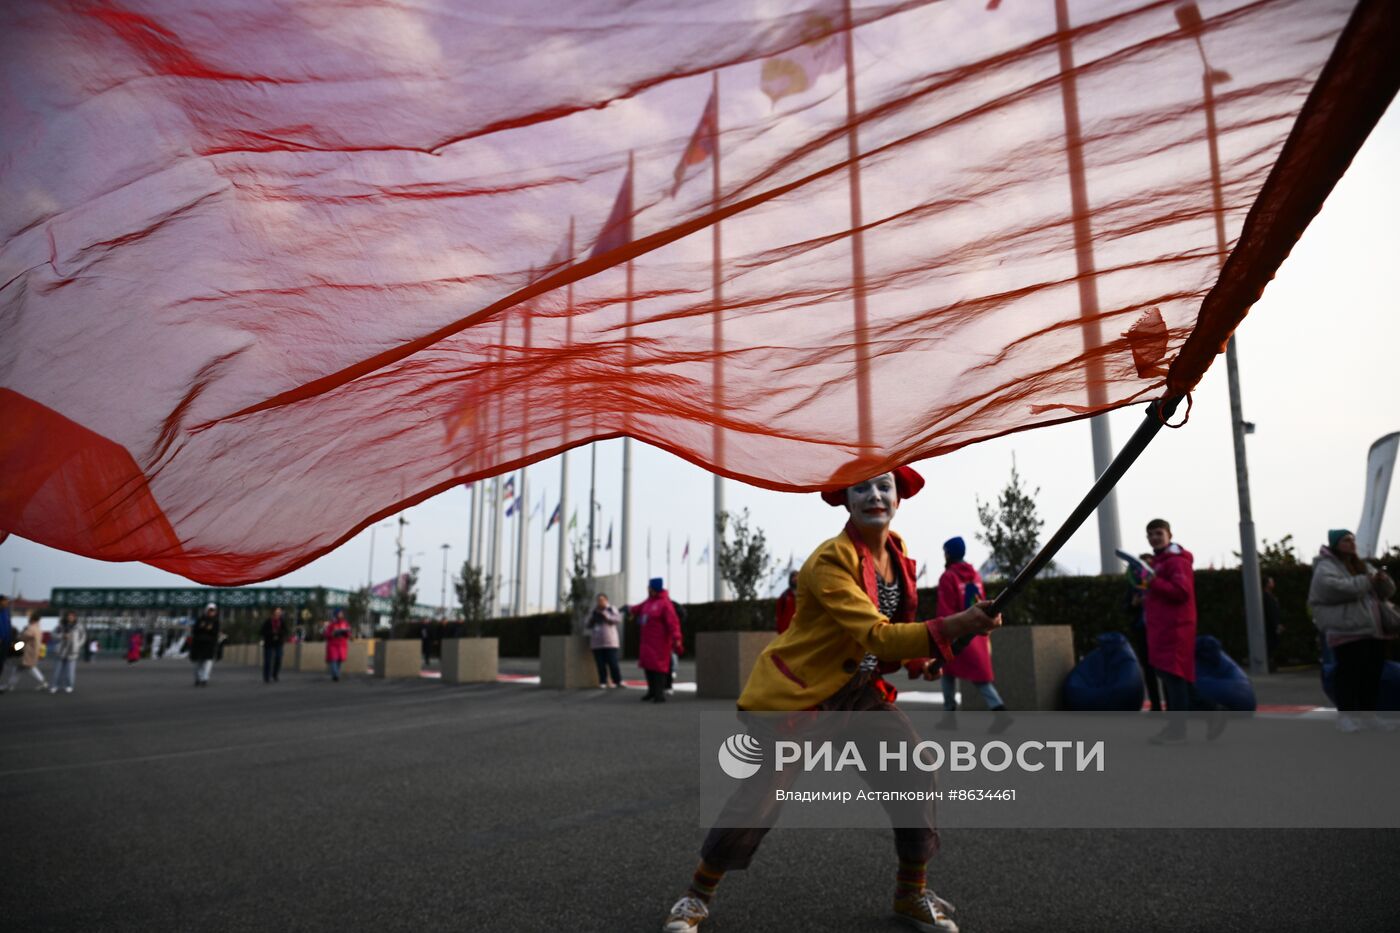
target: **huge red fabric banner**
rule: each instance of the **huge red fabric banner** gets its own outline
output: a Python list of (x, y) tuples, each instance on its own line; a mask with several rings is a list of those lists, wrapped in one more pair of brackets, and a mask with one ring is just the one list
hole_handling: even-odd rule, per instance
[[(145, 561), (209, 584), (269, 579), (321, 555), (373, 520), (465, 480), (492, 475), (622, 431), (729, 476), (776, 489), (811, 490), (988, 438), (1191, 389), (1253, 303), (1396, 91), (1396, 4), (1369, 0), (1202, 1), (1200, 29), (1183, 32), (1171, 3), (1068, 0), (1069, 29), (1056, 30), (1056, 0), (906, 2), (864, 5), (654, 0), (339, 2), (335, 0), (12, 0), (0, 19), (0, 531), (97, 558)], [(680, 184), (677, 163), (705, 172), (695, 121), (713, 95), (725, 176), (717, 203), (708, 183)], [(1217, 248), (1202, 80), (1214, 96), (1227, 261)], [(852, 158), (860, 165), (862, 281), (852, 276)], [(710, 228), (723, 220), (725, 254), (714, 280)], [(868, 386), (868, 443), (858, 429), (857, 385)], [(1082, 163), (1083, 210), (1073, 211), (1070, 165)], [(1081, 131), (1074, 154), (1065, 149), (1070, 103)], [(570, 257), (557, 252), (573, 221), (579, 233)], [(1087, 320), (1081, 285), (1088, 281), (1098, 305)]]

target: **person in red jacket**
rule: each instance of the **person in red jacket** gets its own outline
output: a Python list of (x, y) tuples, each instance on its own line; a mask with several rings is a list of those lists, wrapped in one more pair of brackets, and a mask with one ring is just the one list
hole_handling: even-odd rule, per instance
[(776, 621), (776, 632), (780, 635), (785, 632), (791, 623), (796, 611), (796, 595), (798, 579), (798, 571), (791, 571), (788, 578), (788, 587), (778, 598), (775, 609)]
[(348, 645), (352, 637), (352, 631), (343, 609), (337, 610), (333, 620), (327, 624), (325, 632), (325, 660), (333, 681), (339, 682), (342, 668), (348, 657)]
[[(1169, 715), (1168, 725), (1150, 740), (1155, 744), (1178, 744), (1186, 741), (1186, 716), (1191, 709), (1210, 709), (1215, 707), (1194, 690), (1197, 618), (1192, 554), (1173, 541), (1170, 524), (1162, 519), (1155, 519), (1147, 524), (1147, 538), (1153, 552), (1151, 564), (1152, 576), (1144, 593), (1143, 606), (1149, 661), (1160, 681)], [(1217, 738), (1225, 723), (1223, 716), (1211, 718), (1207, 737)]]
[[(959, 654), (944, 665), (941, 681), (945, 711), (951, 712), (957, 710), (956, 691), (957, 678), (971, 682), (983, 697), (989, 710), (1000, 713), (1007, 707), (996, 689), (988, 635), (982, 634), (973, 638)], [(954, 537), (944, 543), (945, 569), (938, 583), (936, 617), (952, 616), (987, 599), (980, 573), (965, 559), (966, 545), (962, 537)], [(922, 666), (915, 664), (919, 669), (916, 673), (922, 673)]]
[(682, 635), (678, 616), (665, 588), (663, 579), (658, 577), (649, 580), (649, 596), (645, 602), (629, 609), (629, 613), (637, 622), (640, 634), (639, 663), (645, 673), (648, 689), (642, 701), (665, 702), (666, 677), (670, 672), (672, 650), (677, 654), (682, 653)]

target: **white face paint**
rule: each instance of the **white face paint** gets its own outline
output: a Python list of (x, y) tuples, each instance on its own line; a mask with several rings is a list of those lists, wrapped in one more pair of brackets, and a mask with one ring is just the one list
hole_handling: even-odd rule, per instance
[(853, 520), (858, 526), (875, 529), (888, 527), (898, 507), (898, 494), (893, 473), (885, 473), (848, 488), (846, 492), (847, 506)]

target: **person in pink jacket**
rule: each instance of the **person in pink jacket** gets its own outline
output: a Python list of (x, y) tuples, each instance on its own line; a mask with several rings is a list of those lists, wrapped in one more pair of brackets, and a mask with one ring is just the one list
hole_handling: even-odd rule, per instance
[[(1192, 554), (1173, 541), (1170, 524), (1162, 519), (1155, 519), (1147, 524), (1147, 538), (1153, 552), (1151, 564), (1152, 576), (1144, 593), (1143, 606), (1149, 662), (1160, 680), (1169, 715), (1168, 725), (1150, 740), (1155, 744), (1178, 744), (1186, 741), (1186, 716), (1191, 709), (1206, 710), (1215, 707), (1194, 690), (1197, 619)], [(1225, 718), (1217, 716), (1210, 719), (1208, 738), (1215, 739), (1224, 728)]]
[(658, 577), (650, 580), (648, 585), (649, 595), (645, 602), (629, 609), (629, 613), (637, 622), (640, 634), (639, 665), (644, 670), (648, 686), (647, 692), (642, 701), (665, 702), (666, 679), (671, 667), (671, 655), (673, 650), (678, 654), (682, 653), (682, 635), (678, 616), (666, 590), (663, 579)]
[[(943, 669), (941, 681), (945, 712), (957, 710), (956, 679), (971, 682), (983, 697), (989, 710), (1002, 713), (1007, 707), (996, 689), (988, 636), (984, 634), (972, 638), (963, 651), (947, 662)], [(952, 616), (987, 599), (980, 573), (965, 559), (966, 545), (962, 537), (954, 537), (944, 543), (945, 569), (938, 583), (936, 617)]]
[(351, 627), (346, 619), (344, 610), (337, 610), (334, 619), (327, 625), (325, 633), (325, 659), (333, 681), (339, 681), (342, 667), (348, 656), (348, 644), (352, 636)]

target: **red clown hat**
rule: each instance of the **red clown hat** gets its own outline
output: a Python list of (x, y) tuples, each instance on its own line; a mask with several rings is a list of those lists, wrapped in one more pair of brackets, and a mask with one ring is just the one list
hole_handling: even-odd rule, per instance
[[(923, 488), (925, 481), (923, 477), (910, 466), (904, 465), (896, 468), (892, 471), (894, 475), (898, 497), (901, 502), (916, 495)], [(819, 494), (825, 502), (833, 506), (844, 506), (846, 501), (845, 492), (848, 487), (842, 487), (824, 491)]]

